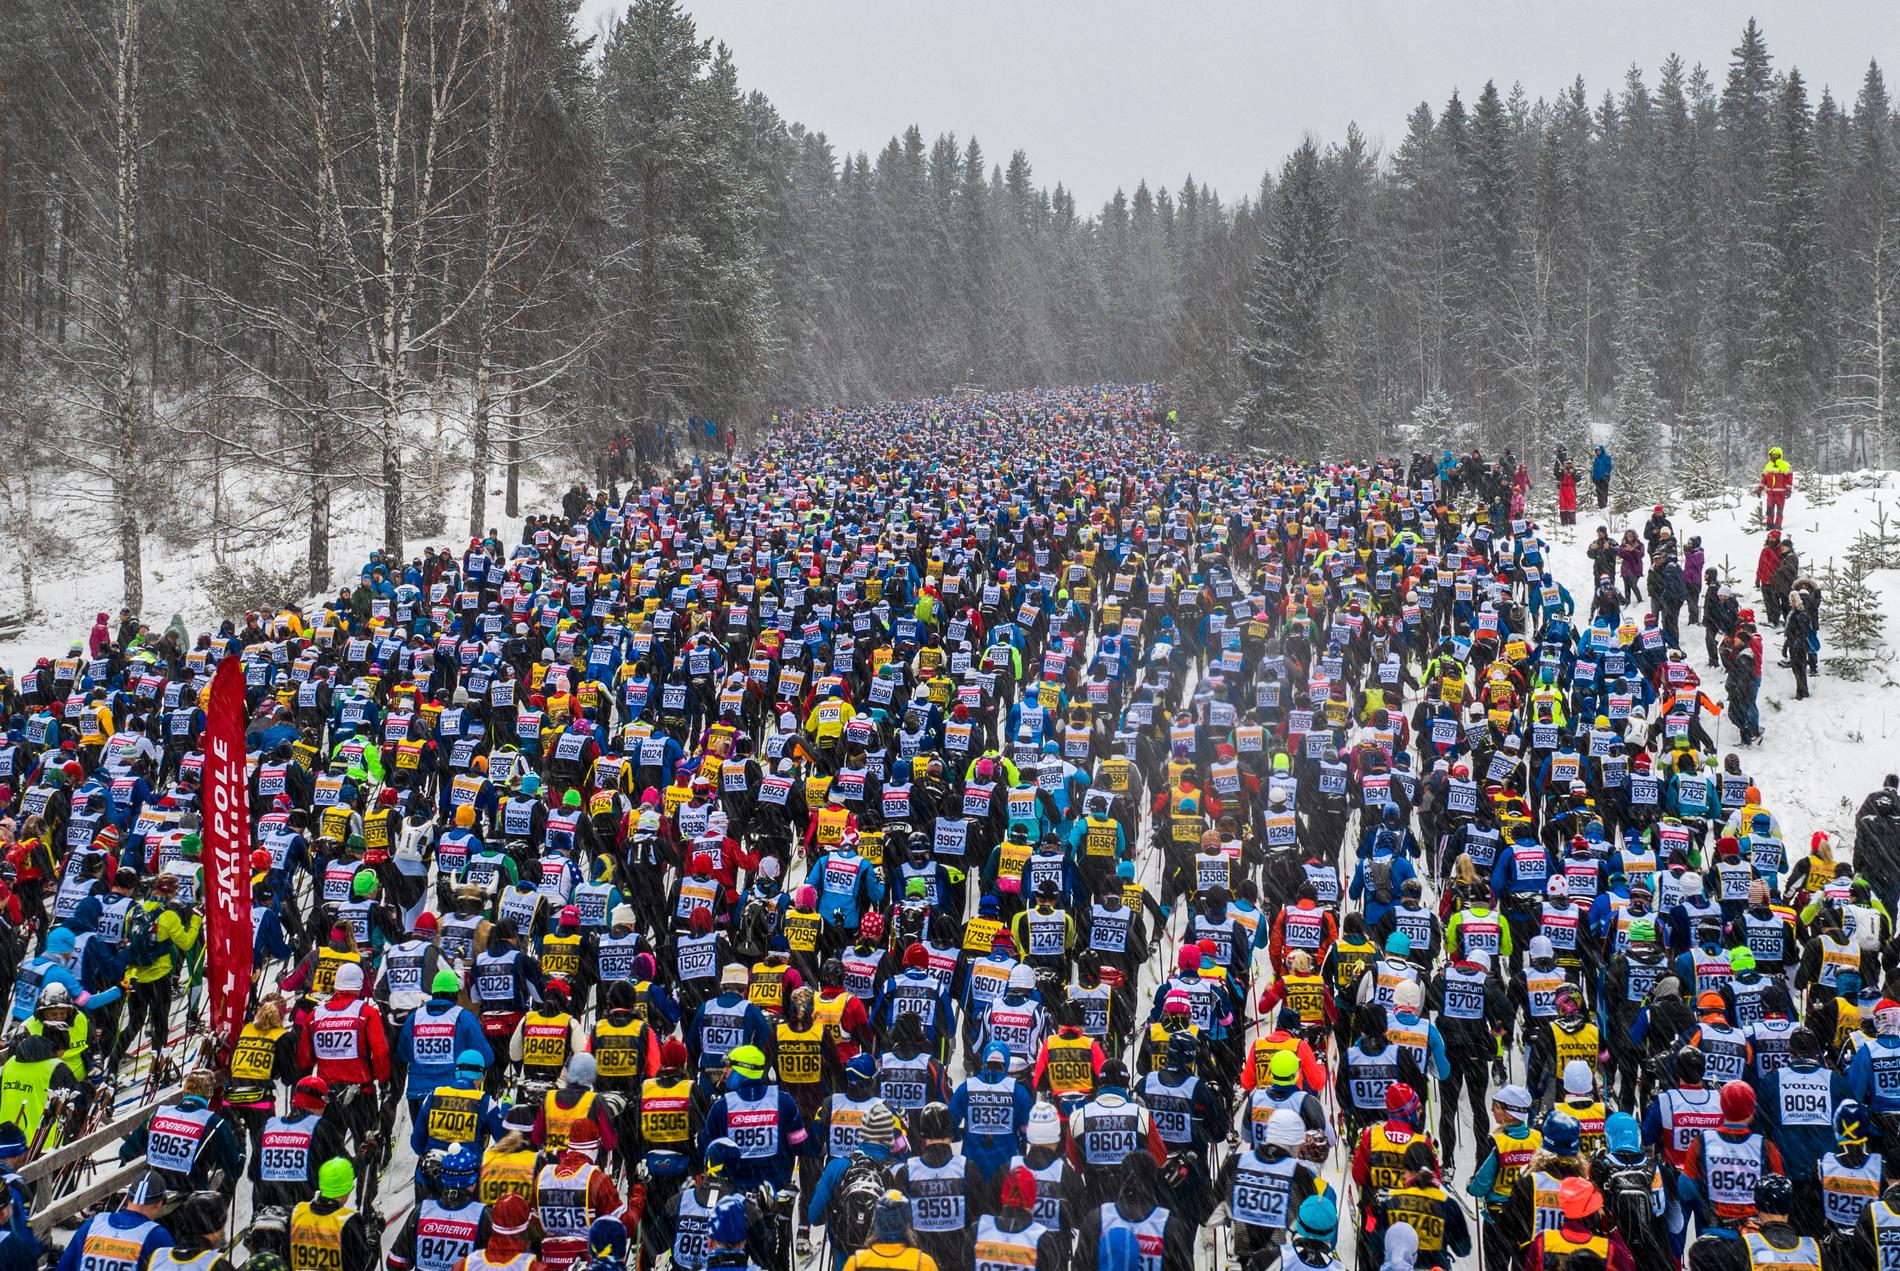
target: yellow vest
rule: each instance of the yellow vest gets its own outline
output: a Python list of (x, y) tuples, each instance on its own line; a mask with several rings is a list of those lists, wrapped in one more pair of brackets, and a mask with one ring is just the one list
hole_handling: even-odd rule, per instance
[[(0, 1121), (18, 1125), (30, 1144), (35, 1137), (48, 1104), (48, 1093), (53, 1073), (62, 1060), (54, 1057), (28, 1063), (16, 1055), (0, 1069)], [(58, 1141), (49, 1133), (48, 1147)]]
[(804, 1030), (795, 1029), (789, 1023), (781, 1022), (776, 1026), (776, 1066), (781, 1082), (788, 1085), (813, 1085), (821, 1079), (823, 1070), (823, 1048), (827, 1026), (814, 1015), (813, 1023)]
[(1587, 1160), (1593, 1158), (1603, 1145), (1607, 1112), (1605, 1104), (1600, 1100), (1582, 1104), (1566, 1100), (1556, 1104), (1556, 1110), (1564, 1111), (1578, 1122), (1580, 1129), (1580, 1142), (1579, 1155)]
[(908, 1245), (873, 1242), (872, 1244), (852, 1255), (845, 1264), (842, 1271), (935, 1271), (936, 1263), (931, 1257)]
[(1395, 1188), (1406, 1176), (1403, 1161), (1407, 1149), (1417, 1136), (1408, 1131), (1401, 1137), (1392, 1133), (1384, 1122), (1369, 1128), (1369, 1171), (1370, 1185), (1375, 1188)]
[(1046, 1039), (1047, 1059), (1046, 1068), (1051, 1090), (1058, 1095), (1087, 1094), (1093, 1090), (1094, 1082), (1092, 1054), (1095, 1043), (1093, 1039), (1085, 1035), (1069, 1038), (1057, 1033)]
[(425, 1132), (429, 1138), (446, 1143), (474, 1143), (479, 1123), (483, 1094), (482, 1089), (442, 1086), (432, 1093)]
[(823, 916), (815, 911), (804, 911), (793, 908), (787, 910), (783, 919), (783, 930), (789, 949), (794, 952), (809, 953), (815, 952), (824, 924)]
[(318, 949), (316, 963), (313, 970), (311, 988), (314, 995), (326, 996), (334, 991), (336, 972), (342, 965), (349, 964), (362, 965), (362, 954), (355, 951), (343, 952), (326, 947)]
[(592, 1090), (585, 1091), (580, 1099), (571, 1107), (561, 1107), (557, 1100), (555, 1091), (551, 1090), (544, 1096), (543, 1119), (545, 1134), (545, 1146), (548, 1150), (557, 1151), (566, 1147), (572, 1126), (577, 1122), (590, 1116), (596, 1096)]
[[(89, 1042), (90, 1026), (89, 1018), (84, 1011), (76, 1011), (68, 1031), (67, 1045), (61, 1056), (75, 1078), (84, 1081), (86, 1074), (86, 1053)], [(27, 1032), (35, 1036), (44, 1035), (44, 1024), (36, 1017), (28, 1020), (25, 1026)]]
[(642, 1085), (640, 1123), (642, 1137), (649, 1146), (656, 1144), (682, 1144), (688, 1140), (690, 1102), (692, 1086), (690, 1081), (683, 1079), (671, 1081), (651, 1077)]
[(1553, 1045), (1555, 1052), (1555, 1070), (1560, 1073), (1571, 1059), (1582, 1059), (1593, 1069), (1598, 1066), (1600, 1051), (1599, 1032), (1596, 1024), (1590, 1023), (1571, 1034), (1560, 1028), (1552, 1028)]
[(580, 971), (580, 951), (581, 937), (578, 933), (570, 936), (548, 935), (543, 938), (540, 958), (543, 974), (548, 977), (560, 977), (571, 981)]
[(1575, 1241), (1564, 1235), (1561, 1227), (1544, 1231), (1541, 1235), (1545, 1268), (1562, 1267), (1568, 1260), (1568, 1255), (1585, 1250), (1590, 1251), (1608, 1265), (1608, 1241), (1606, 1236), (1594, 1235), (1582, 1241)]
[(235, 1081), (245, 1083), (267, 1083), (271, 1081), (275, 1067), (277, 1042), (288, 1030), (283, 1027), (268, 1031), (259, 1029), (255, 1023), (247, 1023), (243, 1027), (230, 1060), (229, 1075)]
[(993, 947), (996, 935), (1003, 931), (1003, 925), (999, 920), (977, 916), (970, 919), (966, 924), (962, 946), (964, 951), (979, 956), (990, 953)]
[(1317, 974), (1303, 976), (1289, 973), (1281, 977), (1285, 1004), (1297, 1011), (1303, 1025), (1319, 1024), (1324, 1018), (1325, 986), (1323, 979)]
[(536, 1010), (528, 1013), (521, 1020), (523, 1060), (524, 1067), (532, 1069), (557, 1070), (565, 1065), (568, 1055), (572, 1017), (565, 1013), (549, 1015)]
[(774, 963), (768, 960), (755, 963), (751, 969), (751, 977), (747, 992), (748, 999), (762, 1009), (775, 1012), (782, 1008), (784, 993), (784, 982), (789, 966), (782, 963)]
[(1413, 1227), (1418, 1235), (1420, 1253), (1436, 1253), (1444, 1248), (1444, 1207), (1449, 1197), (1442, 1187), (1428, 1187), (1404, 1187), (1390, 1191), (1386, 1205), (1386, 1214), (1389, 1222), (1405, 1221)]
[(591, 1042), (591, 1051), (596, 1061), (598, 1076), (605, 1078), (625, 1078), (639, 1075), (646, 1049), (647, 1026), (636, 1017), (623, 1026), (604, 1020), (594, 1027)]
[(1535, 1156), (1542, 1144), (1542, 1133), (1533, 1129), (1523, 1139), (1513, 1138), (1501, 1130), (1494, 1130), (1491, 1136), (1498, 1162), (1491, 1191), (1487, 1198), (1501, 1204), (1508, 1197), (1517, 1179)]
[(1842, 998), (1836, 998), (1837, 1018), (1831, 1048), (1831, 1053), (1838, 1054), (1850, 1036), (1859, 1029), (1861, 1017), (1860, 1009), (1857, 1004)]
[(533, 1148), (527, 1148), (513, 1152), (501, 1152), (492, 1147), (483, 1155), (477, 1196), (484, 1204), (492, 1206), (504, 1195), (513, 1194), (532, 1200), (538, 1154)]
[(289, 1265), (292, 1271), (342, 1271), (342, 1240), (344, 1225), (356, 1211), (346, 1206), (328, 1214), (314, 1213), (311, 1201), (298, 1204), (292, 1216), (289, 1231), (290, 1252)]

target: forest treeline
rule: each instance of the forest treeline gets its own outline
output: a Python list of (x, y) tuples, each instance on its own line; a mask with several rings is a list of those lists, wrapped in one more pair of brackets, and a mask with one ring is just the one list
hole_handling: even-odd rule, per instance
[(1715, 72), (1670, 59), (1611, 86), (1476, 86), (1393, 120), (1306, 142), (1246, 192), (1139, 180), (1091, 210), (1019, 152), (991, 155), (978, 139), (907, 128), (876, 152), (841, 153), (815, 128), (783, 118), (673, 0), (637, 0), (601, 34), (583, 30), (572, 0), (12, 0), (0, 63), (0, 422), (13, 440), (0, 489), (22, 571), (61, 499), (117, 548), (136, 609), (143, 544), (171, 502), (234, 522), (239, 490), (269, 488), (269, 511), (214, 532), (214, 545), (294, 523), (306, 542), (309, 586), (330, 585), (333, 513), (345, 493), (372, 491), (390, 550), (426, 530), (457, 464), (481, 476), (449, 524), (486, 527), (488, 474), (549, 450), (590, 453), (623, 434), (640, 446), (691, 416), (754, 424), (789, 406), (934, 394), (959, 386), (1167, 380), (1184, 428), (1206, 445), (1298, 451), (1510, 446), (1538, 463), (1607, 424), (1625, 472), (1671, 464), (1706, 480), (1771, 441), (1810, 466), (1885, 462), (1893, 433), (1896, 112), (1875, 64), (1847, 100), (1775, 61), (1753, 22)]

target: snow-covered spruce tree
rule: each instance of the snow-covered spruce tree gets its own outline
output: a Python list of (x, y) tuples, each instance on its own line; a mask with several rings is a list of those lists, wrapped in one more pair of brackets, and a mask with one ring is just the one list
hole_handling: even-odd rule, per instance
[(1848, 560), (1851, 565), (1870, 572), (1877, 569), (1900, 568), (1900, 520), (1890, 517), (1883, 503), (1877, 507), (1872, 527), (1859, 531), (1848, 549)]
[(1676, 419), (1673, 435), (1675, 443), (1672, 449), (1671, 470), (1681, 497), (1690, 500), (1710, 500), (1722, 494), (1727, 489), (1724, 456), (1718, 434), (1718, 423), (1703, 410), (1699, 398), (1693, 395), (1684, 410)]
[(1461, 440), (1458, 423), (1450, 401), (1441, 391), (1434, 391), (1425, 396), (1412, 410), (1410, 418), (1396, 430), (1398, 439), (1408, 453), (1413, 450), (1422, 451), (1435, 459), (1445, 449), (1457, 450)]
[(1663, 407), (1656, 394), (1654, 372), (1646, 361), (1638, 357), (1625, 363), (1618, 376), (1611, 450), (1616, 460), (1616, 479), (1611, 489), (1617, 505), (1626, 510), (1641, 509), (1666, 499), (1669, 489), (1661, 432)]
[(1850, 558), (1843, 569), (1831, 561), (1822, 574), (1823, 600), (1822, 648), (1827, 668), (1843, 678), (1857, 681), (1867, 677), (1881, 660), (1884, 650), (1885, 617), (1880, 596), (1869, 583), (1870, 569)]
[[(1570, 461), (1577, 469), (1581, 489), (1587, 492), (1591, 461), (1597, 443), (1590, 414), (1580, 394), (1571, 391), (1567, 396), (1557, 417), (1554, 442), (1563, 446)], [(1617, 466), (1621, 466), (1620, 455)]]
[(1247, 415), (1252, 431), (1246, 441), (1303, 454), (1318, 453), (1326, 439), (1323, 417), (1331, 362), (1325, 318), (1328, 293), (1342, 263), (1336, 206), (1322, 167), (1319, 148), (1309, 137), (1284, 163), (1264, 246), (1254, 266), (1244, 356), (1250, 387)]
[(1790, 69), (1775, 95), (1763, 203), (1767, 218), (1761, 243), (1750, 246), (1758, 265), (1751, 299), (1756, 322), (1749, 353), (1747, 379), (1760, 406), (1768, 443), (1789, 446), (1791, 455), (1816, 455), (1819, 448), (1810, 434), (1828, 366), (1826, 344), (1828, 324), (1823, 320), (1825, 281), (1821, 248), (1822, 216), (1818, 206), (1821, 180), (1804, 80), (1798, 70)]

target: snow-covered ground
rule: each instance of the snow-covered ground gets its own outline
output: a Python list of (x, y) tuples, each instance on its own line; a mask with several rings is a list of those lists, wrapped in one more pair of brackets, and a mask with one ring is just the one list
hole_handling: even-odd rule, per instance
[[(122, 593), (120, 564), (113, 543), (97, 551), (42, 567), (35, 584), (36, 617), (17, 638), (0, 641), (0, 666), (18, 672), (41, 656), (57, 656), (88, 635), (97, 612), (105, 611), (115, 626)], [(176, 550), (154, 533), (145, 539), (144, 618), (155, 632), (162, 632), (173, 613), (181, 615), (192, 638), (234, 615), (215, 612), (205, 587), (218, 563), (206, 545)], [(333, 588), (354, 584), (368, 553), (381, 544), (382, 516), (380, 491), (354, 491), (338, 496), (333, 507), (331, 554)], [(558, 509), (560, 494), (568, 482), (548, 480), (539, 464), (524, 464), (520, 486), (521, 517), (504, 516), (504, 473), (499, 464), (489, 474), (486, 521), (507, 544), (517, 541), (524, 517)], [(406, 546), (410, 556), (444, 545), (456, 551), (465, 546), (472, 477), (463, 463), (444, 473), (445, 530), (426, 539), (411, 536)], [(306, 549), (302, 526), (295, 526), (261, 549), (229, 552), (226, 561), (240, 568), (259, 564), (281, 572), (301, 568)], [(0, 613), (18, 613), (22, 605), (11, 558), (0, 558), (7, 579), (0, 587)], [(414, 472), (411, 491), (426, 491), (427, 471)], [(285, 598), (307, 602), (321, 597), (298, 596)]]
[[(1900, 732), (1900, 667), (1894, 659), (1900, 633), (1890, 616), (1900, 611), (1900, 571), (1883, 569), (1868, 578), (1890, 620), (1882, 655), (1859, 682), (1845, 679), (1830, 669), (1834, 626), (1842, 612), (1834, 597), (1823, 594), (1820, 675), (1810, 677), (1810, 699), (1797, 701), (1792, 671), (1781, 666), (1780, 631), (1762, 624), (1764, 675), (1758, 699), (1764, 738), (1756, 747), (1740, 749), (1744, 770), (1755, 777), (1766, 802), (1781, 820), (1793, 859), (1805, 854), (1813, 830), (1826, 830), (1838, 850), (1852, 847), (1854, 815), (1863, 797), (1900, 766), (1895, 744)], [(1845, 570), (1849, 548), (1862, 531), (1872, 532), (1882, 511), (1890, 534), (1900, 531), (1900, 474), (1865, 472), (1798, 482), (1784, 515), (1783, 533), (1793, 541), (1805, 574), (1820, 580), (1830, 561)], [(1743, 590), (1743, 605), (1764, 614), (1754, 576), (1764, 532), (1747, 528), (1759, 505), (1751, 493), (1733, 491), (1718, 500), (1666, 503), (1679, 543), (1700, 534), (1710, 564)], [(1556, 575), (1582, 607), (1591, 593), (1591, 571), (1584, 549), (1599, 524), (1609, 524), (1614, 538), (1626, 527), (1641, 529), (1648, 507), (1606, 523), (1592, 507), (1580, 512), (1574, 530), (1544, 521)], [(1727, 696), (1721, 669), (1707, 667), (1701, 627), (1689, 628), (1686, 609), (1682, 613), (1684, 650), (1703, 678), (1703, 690), (1719, 702)], [(1711, 732), (1724, 752), (1737, 748), (1738, 733), (1725, 716)]]

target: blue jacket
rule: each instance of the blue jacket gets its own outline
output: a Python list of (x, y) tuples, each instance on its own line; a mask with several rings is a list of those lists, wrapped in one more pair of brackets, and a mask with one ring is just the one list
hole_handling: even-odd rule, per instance
[(1846, 1076), (1854, 1096), (1866, 1107), (1878, 1112), (1900, 1111), (1900, 1093), (1895, 1093), (1897, 1083), (1886, 1080), (1876, 1080), (1876, 1060), (1882, 1070), (1900, 1066), (1900, 1038), (1878, 1036), (1860, 1046), (1850, 1061)]
[[(813, 1188), (810, 1203), (810, 1219), (812, 1223), (823, 1223), (826, 1219), (830, 1199), (856, 1155), (854, 1156), (831, 1156)], [(888, 1170), (893, 1164), (891, 1147), (887, 1144), (860, 1141), (856, 1153), (884, 1164)], [(840, 1242), (831, 1242), (833, 1247), (832, 1268), (837, 1271), (842, 1268), (850, 1253)]]
[(1360, 858), (1349, 886), (1349, 899), (1363, 899), (1365, 917), (1368, 928), (1376, 927), (1395, 905), (1403, 883), (1417, 876), (1411, 861), (1403, 856), (1390, 857), (1389, 899), (1383, 901), (1377, 898), (1370, 879), (1369, 867), (1375, 859), (1388, 859), (1382, 854), (1378, 856), (1365, 856)]
[[(949, 1104), (953, 1124), (965, 1131), (964, 1148), (966, 1156), (984, 1166), (986, 1172), (993, 1172), (998, 1163), (1003, 1163), (1020, 1150), (1020, 1138), (1036, 1100), (1030, 1088), (1007, 1073), (998, 1081), (990, 1081), (985, 1073), (978, 1072), (965, 1079), (952, 1093)], [(973, 1084), (985, 1088), (1010, 1090), (1013, 1103), (1012, 1131), (1006, 1134), (976, 1133), (968, 1127), (969, 1093)]]
[[(474, 1140), (469, 1146), (479, 1154), (485, 1151), (487, 1144), (506, 1135), (505, 1106), (484, 1093), (481, 1097)], [(427, 1133), (435, 1091), (430, 1091), (423, 1099), (413, 1119), (410, 1147), (419, 1159), (434, 1148), (449, 1149), (453, 1144), (437, 1140)]]
[(1591, 477), (1593, 481), (1601, 481), (1609, 478), (1613, 470), (1613, 459), (1603, 447), (1599, 446), (1591, 464)]
[[(406, 1096), (412, 1099), (424, 1098), (440, 1086), (453, 1084), (456, 1057), (465, 1050), (473, 1050), (483, 1055), (489, 1064), (493, 1064), (494, 1054), (476, 1015), (449, 997), (434, 997), (404, 1021), (396, 1043), (396, 1054), (407, 1067)], [(415, 1022), (424, 1017), (437, 1018), (450, 1014), (455, 1014), (455, 1030), (448, 1055), (440, 1061), (416, 1059), (414, 1043)]]
[[(1761, 1113), (1772, 1130), (1770, 1135), (1779, 1146), (1787, 1175), (1797, 1182), (1814, 1180), (1821, 1157), (1835, 1147), (1835, 1136), (1830, 1117), (1820, 1125), (1797, 1125), (1784, 1121), (1782, 1089), (1785, 1077), (1795, 1068), (1808, 1075), (1818, 1070), (1818, 1064), (1789, 1064), (1771, 1074), (1759, 1102)], [(1849, 1083), (1839, 1072), (1829, 1072), (1830, 1110), (1837, 1107), (1849, 1097)]]
[[(155, 1252), (173, 1245), (174, 1241), (167, 1229), (131, 1210), (121, 1209), (106, 1214), (96, 1215), (82, 1224), (66, 1247), (56, 1271), (80, 1271), (85, 1243), (96, 1225), (127, 1240), (135, 1235), (141, 1240), (140, 1266), (148, 1265)], [(16, 1212), (24, 1207), (16, 1204)]]
[(702, 1160), (707, 1146), (715, 1139), (728, 1136), (728, 1115), (734, 1100), (756, 1101), (774, 1095), (777, 1105), (778, 1150), (772, 1156), (761, 1158), (741, 1157), (727, 1169), (732, 1182), (741, 1189), (751, 1189), (762, 1183), (770, 1183), (779, 1188), (787, 1187), (792, 1176), (792, 1157), (812, 1155), (818, 1143), (810, 1134), (802, 1114), (792, 1096), (781, 1089), (764, 1081), (735, 1081), (710, 1107), (701, 1131), (700, 1146)]
[(43, 1259), (43, 1248), (31, 1227), (29, 1219), (30, 1203), (21, 1185), (9, 1185), (13, 1196), (9, 1222), (5, 1230), (0, 1232), (0, 1271), (37, 1271)]

